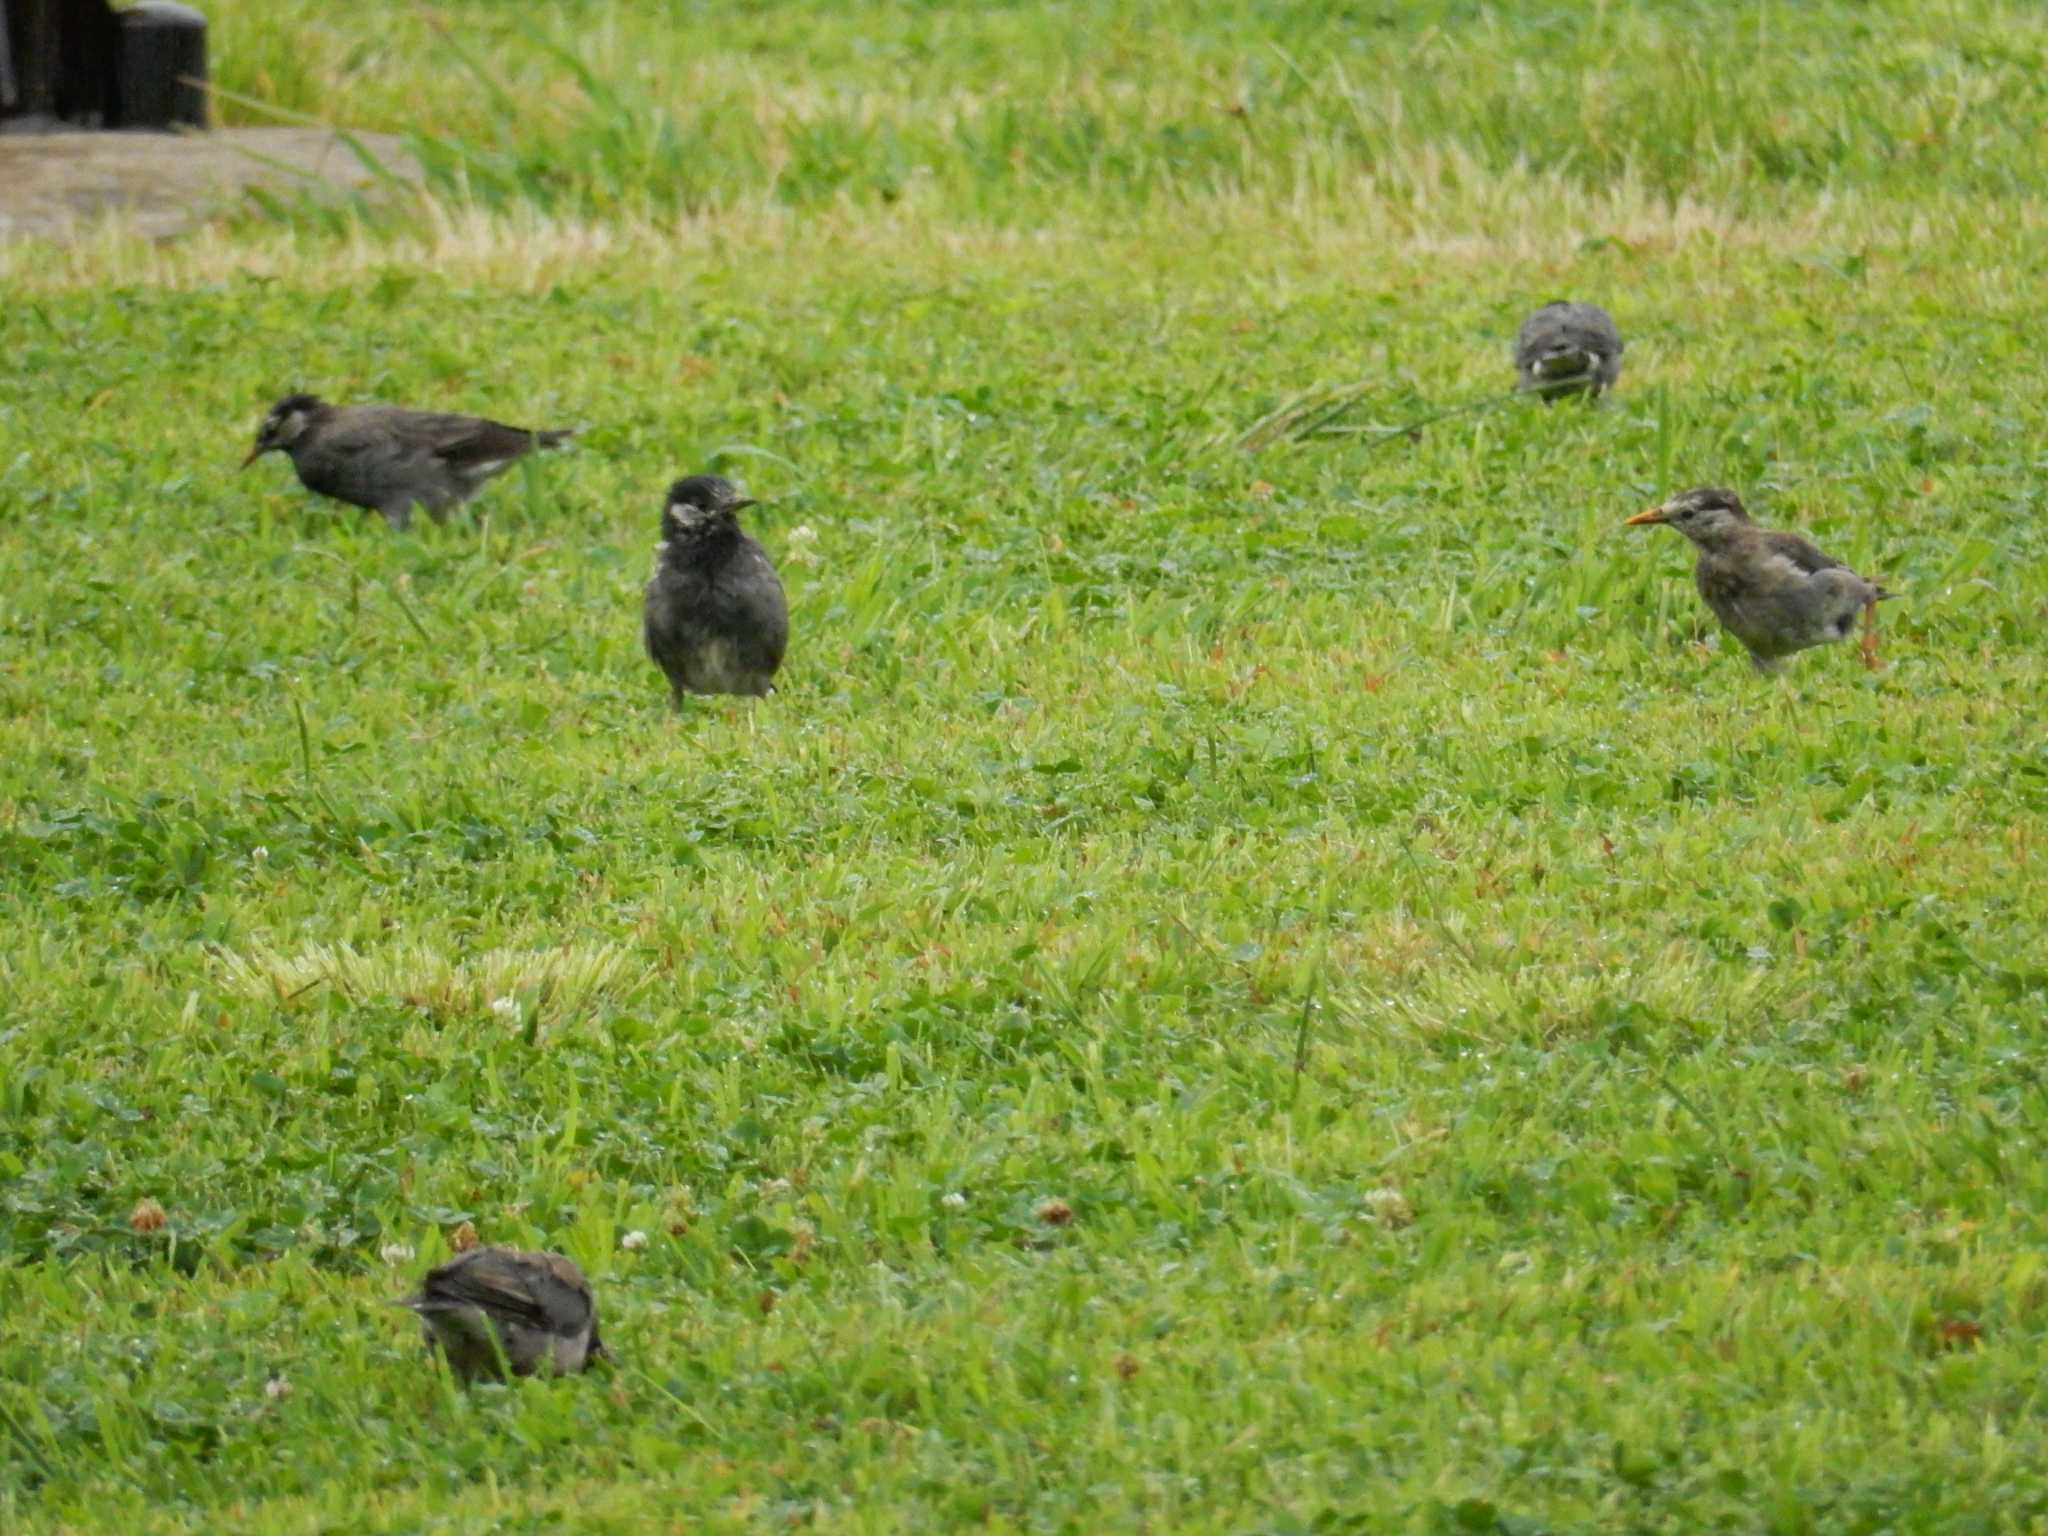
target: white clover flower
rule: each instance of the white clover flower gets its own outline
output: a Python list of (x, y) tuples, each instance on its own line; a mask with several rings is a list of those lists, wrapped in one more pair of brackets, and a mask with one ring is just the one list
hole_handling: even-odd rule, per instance
[(500, 1018), (510, 1021), (518, 1019), (520, 1012), (519, 1002), (514, 998), (507, 995), (492, 1000), (489, 1006), (491, 1011)]
[(1368, 1190), (1363, 1197), (1366, 1208), (1381, 1224), (1391, 1228), (1405, 1227), (1414, 1221), (1413, 1208), (1400, 1190), (1389, 1187)]
[(957, 1190), (946, 1193), (941, 1199), (941, 1204), (946, 1210), (958, 1212), (967, 1208), (969, 1198), (962, 1192)]
[(390, 1265), (396, 1265), (409, 1262), (415, 1257), (415, 1249), (408, 1244), (394, 1242), (383, 1245), (380, 1251), (380, 1256), (384, 1262)]
[(620, 1239), (620, 1247), (627, 1251), (638, 1251), (646, 1248), (649, 1240), (646, 1231), (635, 1229), (623, 1234)]
[(817, 534), (809, 524), (801, 524), (789, 530), (785, 538), (783, 556), (785, 562), (798, 565), (810, 565), (818, 563)]

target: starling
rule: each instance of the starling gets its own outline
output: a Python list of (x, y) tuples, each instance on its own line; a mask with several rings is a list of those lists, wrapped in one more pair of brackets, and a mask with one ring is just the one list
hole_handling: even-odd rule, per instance
[(429, 1349), (439, 1347), (460, 1380), (501, 1379), (507, 1366), (513, 1375), (526, 1376), (543, 1369), (556, 1373), (579, 1373), (592, 1358), (607, 1356), (599, 1334), (592, 1290), (578, 1266), (562, 1255), (485, 1245), (467, 1250), (427, 1273), (418, 1293), (397, 1302), (418, 1313)]
[(382, 514), (394, 529), (406, 529), (415, 503), (424, 506), (439, 523), (450, 508), (473, 497), (486, 483), (536, 446), (556, 447), (572, 438), (573, 430), (531, 431), (472, 416), (425, 412), (384, 405), (332, 406), (309, 394), (292, 394), (279, 401), (265, 417), (242, 469), (267, 452), (280, 450), (290, 455), (301, 483), (311, 490)]
[(661, 519), (662, 538), (645, 595), (643, 634), (647, 652), (669, 679), (673, 703), (680, 709), (685, 693), (766, 695), (786, 650), (788, 635), (787, 603), (777, 572), (761, 545), (740, 530), (736, 513), (754, 504), (722, 476), (707, 474), (679, 479), (670, 489)]
[(1595, 398), (1618, 381), (1624, 344), (1611, 316), (1597, 305), (1558, 300), (1543, 305), (1524, 320), (1517, 335), (1514, 357), (1520, 391), (1538, 393), (1549, 403), (1566, 396), (1584, 393)]
[(1674, 527), (1698, 548), (1694, 579), (1701, 595), (1723, 624), (1746, 647), (1758, 671), (1773, 671), (1783, 657), (1806, 648), (1847, 638), (1861, 613), (1864, 619), (1862, 652), (1866, 665), (1875, 667), (1875, 605), (1895, 594), (1858, 575), (1798, 535), (1753, 525), (1735, 492), (1705, 486), (1688, 491), (1626, 520), (1629, 526), (1664, 524)]

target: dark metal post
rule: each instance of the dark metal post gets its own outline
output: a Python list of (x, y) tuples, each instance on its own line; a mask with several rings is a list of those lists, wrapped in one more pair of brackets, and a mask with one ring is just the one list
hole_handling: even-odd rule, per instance
[(205, 126), (207, 62), (204, 16), (190, 7), (170, 0), (143, 0), (117, 12), (104, 0), (0, 0), (0, 132), (45, 131), (60, 128)]
[(206, 123), (206, 22), (201, 12), (170, 0), (144, 0), (118, 13), (120, 33), (116, 76), (114, 126), (164, 128), (179, 126), (203, 128)]

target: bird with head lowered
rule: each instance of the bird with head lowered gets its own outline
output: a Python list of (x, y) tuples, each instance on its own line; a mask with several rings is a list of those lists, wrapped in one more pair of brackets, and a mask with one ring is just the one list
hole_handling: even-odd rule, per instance
[(1518, 331), (1514, 351), (1518, 390), (1539, 395), (1547, 404), (1575, 394), (1596, 398), (1618, 382), (1624, 345), (1616, 324), (1606, 310), (1593, 304), (1559, 300), (1549, 302), (1527, 316)]
[(536, 447), (557, 447), (575, 435), (572, 429), (528, 430), (473, 416), (421, 411), (379, 404), (334, 406), (311, 394), (293, 393), (276, 402), (264, 419), (242, 469), (273, 450), (287, 454), (306, 489), (382, 514), (395, 530), (408, 528), (413, 506), (422, 505), (438, 523), (450, 508), (471, 499), (490, 480)]
[(580, 1373), (592, 1359), (609, 1357), (598, 1332), (595, 1298), (580, 1268), (564, 1255), (494, 1246), (470, 1248), (428, 1272), (416, 1294), (397, 1301), (417, 1313), (429, 1348), (439, 1351), (462, 1382), (546, 1373)]

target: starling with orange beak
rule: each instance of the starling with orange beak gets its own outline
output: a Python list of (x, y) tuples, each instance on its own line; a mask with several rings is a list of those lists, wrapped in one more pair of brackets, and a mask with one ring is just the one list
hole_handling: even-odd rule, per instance
[(1862, 653), (1867, 666), (1875, 669), (1875, 604), (1896, 595), (1859, 575), (1797, 534), (1759, 527), (1751, 521), (1738, 496), (1730, 490), (1704, 486), (1683, 493), (1625, 520), (1629, 526), (1669, 525), (1688, 538), (1696, 548), (1695, 581), (1700, 594), (1725, 627), (1745, 646), (1757, 671), (1774, 671), (1783, 658), (1798, 651), (1847, 638), (1863, 617)]

